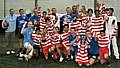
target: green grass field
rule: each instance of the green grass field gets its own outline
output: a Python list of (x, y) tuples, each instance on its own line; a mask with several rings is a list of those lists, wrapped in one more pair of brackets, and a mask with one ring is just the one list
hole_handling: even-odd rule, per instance
[[(64, 62), (62, 63), (56, 62), (48, 64), (46, 64), (44, 58), (42, 57), (38, 58), (40, 59), (38, 60), (34, 58), (27, 62), (25, 61), (21, 61), (17, 60), (16, 56), (14, 55), (5, 55), (5, 47), (6, 49), (4, 38), (4, 34), (0, 34), (0, 68), (120, 68), (120, 60), (114, 60), (113, 56), (110, 58), (112, 59), (111, 62), (111, 66), (110, 67), (106, 65), (107, 64), (102, 65), (98, 63), (95, 64), (91, 66), (87, 67), (83, 66), (84, 67), (79, 67), (75, 62), (71, 61), (67, 62), (68, 63)], [(16, 51), (18, 47), (17, 46), (17, 37), (14, 41), (14, 46)], [(120, 48), (120, 43), (117, 44), (119, 45)], [(118, 41), (119, 43), (120, 40)], [(119, 50), (120, 52), (120, 49)]]

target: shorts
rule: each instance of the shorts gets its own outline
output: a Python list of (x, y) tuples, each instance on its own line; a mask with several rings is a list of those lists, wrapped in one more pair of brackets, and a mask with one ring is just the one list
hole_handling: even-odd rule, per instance
[(76, 45), (77, 46), (72, 46), (74, 50), (74, 56), (76, 56), (78, 51), (78, 46)]
[(100, 60), (104, 59), (104, 54), (109, 54), (109, 48), (107, 47), (100, 47), (99, 52)]
[(49, 49), (50, 48), (53, 46), (51, 45), (52, 46), (43, 47), (43, 53), (45, 57), (48, 57)]
[(25, 48), (33, 46), (28, 42), (25, 42), (24, 45)]
[(18, 28), (18, 39), (23, 39), (24, 37), (21, 33), (21, 28)]

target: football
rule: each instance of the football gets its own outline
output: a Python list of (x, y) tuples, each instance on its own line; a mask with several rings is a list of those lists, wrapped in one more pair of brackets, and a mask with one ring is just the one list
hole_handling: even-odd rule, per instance
[(8, 28), (9, 24), (5, 19), (5, 23), (4, 21), (3, 26), (6, 28)]

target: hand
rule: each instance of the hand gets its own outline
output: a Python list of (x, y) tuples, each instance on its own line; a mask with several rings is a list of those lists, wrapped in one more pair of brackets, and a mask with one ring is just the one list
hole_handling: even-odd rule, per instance
[(66, 49), (69, 50), (71, 48), (67, 46)]

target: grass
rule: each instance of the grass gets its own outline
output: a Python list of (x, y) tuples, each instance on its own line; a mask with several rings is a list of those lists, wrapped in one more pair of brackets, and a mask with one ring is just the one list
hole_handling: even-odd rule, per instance
[[(111, 59), (112, 59), (111, 64), (111, 65), (112, 66), (108, 67), (106, 64), (102, 65), (98, 63), (95, 64), (91, 66), (87, 67), (83, 66), (84, 67), (79, 67), (75, 62), (71, 61), (67, 62), (68, 63), (64, 62), (62, 63), (56, 62), (48, 64), (46, 64), (44, 59), (45, 58), (41, 57), (38, 59), (36, 59), (34, 58), (27, 62), (25, 61), (21, 61), (17, 60), (16, 56), (14, 55), (5, 55), (5, 47), (6, 49), (4, 38), (4, 33), (0, 34), (0, 68), (116, 68), (120, 68), (120, 60), (114, 60), (113, 55)], [(14, 41), (14, 47), (16, 51), (18, 49), (17, 44), (17, 37)], [(120, 42), (119, 44), (120, 39), (119, 41), (118, 39), (118, 44), (120, 47)]]

